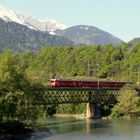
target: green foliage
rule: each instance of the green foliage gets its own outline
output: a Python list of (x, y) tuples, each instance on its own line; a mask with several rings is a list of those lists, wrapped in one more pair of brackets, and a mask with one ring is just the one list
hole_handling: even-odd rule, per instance
[(131, 85), (128, 85), (126, 86), (120, 90), (120, 96), (118, 98), (118, 102), (114, 107), (112, 111), (111, 117), (112, 116), (113, 118), (124, 117), (129, 117), (138, 116), (136, 115), (140, 114), (140, 98), (138, 94), (133, 88)]
[[(22, 54), (20, 56), (21, 59), (20, 62), (24, 66), (25, 72), (25, 74), (30, 83), (34, 84), (38, 84), (47, 86), (49, 85), (48, 80), (52, 78), (62, 78), (85, 79), (95, 79), (99, 78), (111, 80), (122, 80), (126, 81), (130, 80), (130, 72), (129, 68), (131, 67), (132, 72), (136, 72), (132, 74), (131, 75), (131, 80), (135, 82), (138, 80), (138, 73), (136, 73), (140, 64), (140, 45), (133, 47), (127, 44), (122, 44), (118, 46), (107, 45), (103, 47), (97, 46), (92, 46), (66, 47), (50, 47), (44, 48), (40, 51), (38, 53), (26, 54), (24, 55), (27, 57), (21, 57)], [(61, 113), (66, 112), (72, 113), (77, 112), (79, 111), (79, 107), (78, 109), (75, 105), (59, 105), (57, 112)], [(64, 107), (67, 106), (66, 108)]]
[[(0, 122), (18, 120), (25, 124), (30, 124), (35, 122), (39, 115), (51, 115), (57, 111), (59, 113), (83, 113), (85, 110), (85, 105), (70, 105), (48, 106), (43, 105), (41, 106), (34, 106), (34, 103), (41, 95), (34, 94), (33, 87), (48, 86), (48, 80), (52, 78), (62, 78), (85, 79), (97, 79), (99, 78), (113, 80), (131, 80), (135, 82), (138, 80), (138, 69), (140, 66), (140, 43), (133, 47), (129, 44), (122, 44), (118, 46), (107, 45), (103, 47), (98, 46), (94, 46), (64, 47), (48, 47), (43, 49), (36, 53), (34, 52), (26, 52), (19, 54), (13, 54), (7, 50), (4, 50), (0, 55)], [(121, 90), (121, 98), (118, 98), (118, 103), (113, 110), (112, 115), (113, 117), (117, 117), (121, 116), (134, 114), (139, 112), (139, 98), (137, 97), (137, 93), (133, 90)], [(131, 75), (130, 72), (130, 66), (131, 68)]]
[[(130, 68), (129, 70), (130, 66), (134, 75), (131, 74), (131, 80), (133, 81), (137, 81), (138, 79), (138, 73), (136, 73), (140, 64), (140, 45), (138, 45), (130, 49), (127, 44), (123, 44), (118, 46), (107, 45), (103, 47), (95, 46), (89, 46), (83, 47), (85, 46), (73, 47), (48, 47), (43, 49), (37, 53), (32, 54), (31, 57), (24, 58), (23, 57), (23, 61), (27, 62), (28, 66), (26, 66), (26, 75), (31, 82), (36, 83), (38, 82), (41, 83), (47, 84), (48, 80), (52, 78), (69, 78), (80, 77), (96, 79), (99, 78), (107, 79), (120, 80), (130, 80)], [(27, 60), (30, 58), (30, 62)]]
[(37, 119), (38, 109), (34, 109), (36, 108), (33, 106), (34, 99), (34, 95), (32, 89), (32, 87), (29, 82), (25, 77), (25, 74), (23, 70), (20, 70), (24, 68), (17, 64), (18, 60), (17, 56), (12, 54), (7, 50), (5, 50), (0, 56), (0, 100), (0, 122), (4, 122), (16, 120), (21, 122), (24, 124), (30, 124), (32, 123)]
[(58, 114), (82, 114), (86, 112), (86, 104), (84, 103), (82, 104), (67, 104), (59, 105), (57, 111)]

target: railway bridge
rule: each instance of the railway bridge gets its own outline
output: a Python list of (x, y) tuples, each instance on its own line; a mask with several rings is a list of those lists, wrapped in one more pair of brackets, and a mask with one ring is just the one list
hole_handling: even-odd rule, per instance
[(116, 98), (119, 94), (119, 92), (120, 88), (109, 88), (93, 87), (95, 88), (89, 87), (49, 87), (51, 88), (41, 89), (35, 90), (37, 104), (43, 104), (47, 105), (52, 104), (72, 104), (87, 103), (87, 112), (86, 116), (87, 118), (91, 118), (98, 115), (99, 112), (97, 108), (98, 108), (103, 105), (108, 105), (113, 106), (117, 102)]

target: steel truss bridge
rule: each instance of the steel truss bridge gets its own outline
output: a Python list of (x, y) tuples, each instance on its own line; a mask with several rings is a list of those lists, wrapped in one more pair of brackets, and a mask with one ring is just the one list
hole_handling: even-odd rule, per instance
[[(40, 105), (63, 104), (72, 104), (87, 103), (87, 110), (86, 117), (89, 118), (93, 118), (101, 115), (101, 106), (107, 105), (109, 107), (113, 107), (117, 102), (117, 98), (115, 97), (119, 96), (119, 88), (104, 88), (98, 87), (94, 88), (88, 87), (90, 88), (74, 87), (55, 87), (51, 88), (43, 89), (38, 89), (34, 90), (35, 92), (35, 96), (36, 100), (35, 105)], [(139, 93), (140, 96), (140, 89), (136, 89)]]
[(99, 87), (94, 88), (88, 87), (90, 88), (74, 87), (54, 87), (56, 88), (52, 87), (54, 88), (41, 89), (35, 90), (36, 98), (37, 98), (36, 101), (37, 101), (36, 104), (64, 104), (73, 103), (71, 104), (87, 103), (92, 102), (98, 104), (114, 104), (117, 102), (116, 98), (119, 94), (119, 88), (97, 88)]

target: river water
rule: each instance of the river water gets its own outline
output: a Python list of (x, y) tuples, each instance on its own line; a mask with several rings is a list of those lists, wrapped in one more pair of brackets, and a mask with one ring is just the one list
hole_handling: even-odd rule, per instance
[(20, 140), (22, 139), (27, 140), (140, 140), (140, 120), (86, 120), (77, 120), (70, 118), (64, 119), (56, 118), (58, 119), (53, 118), (55, 119), (48, 119), (45, 121), (41, 122), (41, 125), (37, 127), (41, 128), (37, 131), (38, 132), (33, 133), (28, 137), (22, 138), (20, 136)]

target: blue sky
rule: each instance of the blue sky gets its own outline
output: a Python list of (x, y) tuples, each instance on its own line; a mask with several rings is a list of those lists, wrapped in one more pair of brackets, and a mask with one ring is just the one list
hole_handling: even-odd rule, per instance
[(135, 37), (140, 37), (140, 0), (0, 0), (0, 4), (9, 8), (13, 10), (18, 11), (32, 15), (38, 19), (54, 19), (58, 22), (64, 24), (68, 26), (79, 25), (83, 24), (90, 25), (97, 27), (114, 35), (126, 41), (128, 41), (134, 38)]

